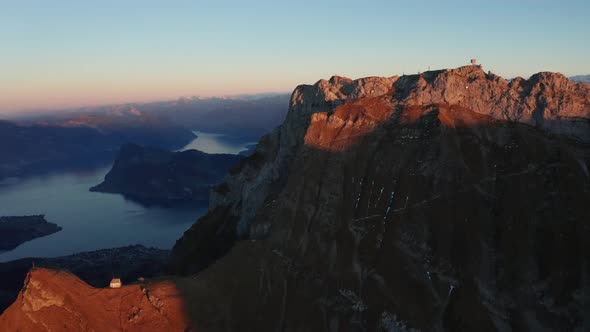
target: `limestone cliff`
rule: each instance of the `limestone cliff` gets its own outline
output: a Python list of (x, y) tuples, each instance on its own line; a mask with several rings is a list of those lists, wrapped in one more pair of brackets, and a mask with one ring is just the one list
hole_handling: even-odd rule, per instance
[[(409, 76), (352, 80), (339, 77), (294, 89), (286, 122), (260, 142), (255, 153), (230, 172), (210, 201), (210, 213), (197, 222), (177, 243), (173, 251), (172, 268), (180, 273), (202, 272), (195, 276), (195, 286), (223, 289), (224, 296), (198, 292), (205, 303), (225, 308), (214, 317), (196, 308), (189, 313), (195, 322), (215, 329), (238, 328), (244, 324), (258, 330), (386, 330), (390, 331), (583, 330), (588, 329), (589, 259), (590, 212), (589, 147), (590, 88), (554, 73), (539, 73), (526, 80), (518, 78), (510, 82), (474, 66)], [(230, 296), (231, 304), (221, 302)]]
[[(418, 75), (386, 78), (372, 77), (355, 80), (334, 76), (329, 81), (321, 80), (312, 86), (304, 85), (297, 87), (293, 93), (290, 104), (290, 110), (284, 123), (271, 134), (263, 139), (253, 158), (244, 162), (240, 172), (235, 172), (226, 179), (229, 190), (214, 195), (210, 202), (212, 210), (219, 206), (232, 206), (232, 214), (239, 219), (239, 234), (247, 233), (247, 225), (263, 202), (268, 185), (278, 180), (286, 173), (290, 158), (303, 143), (311, 121), (329, 120), (329, 127), (345, 129), (344, 133), (339, 134), (338, 140), (346, 139), (346, 129), (365, 126), (363, 130), (368, 131), (386, 122), (396, 111), (427, 106), (444, 105), (464, 108), (475, 113), (489, 116), (494, 119), (527, 124), (553, 133), (568, 135), (590, 143), (590, 85), (574, 83), (559, 73), (539, 73), (526, 80), (517, 78), (509, 82), (491, 73), (485, 73), (480, 66), (468, 66), (459, 68), (428, 72)], [(344, 101), (360, 99), (381, 97), (387, 103), (378, 109), (370, 109), (371, 118), (359, 113), (346, 124), (340, 116), (330, 117)]]

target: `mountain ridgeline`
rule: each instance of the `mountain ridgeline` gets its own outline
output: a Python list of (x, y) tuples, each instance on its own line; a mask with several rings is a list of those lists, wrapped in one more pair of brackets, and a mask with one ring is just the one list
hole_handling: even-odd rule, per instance
[[(116, 292), (102, 292), (94, 307), (117, 301), (120, 321), (109, 324), (109, 328), (154, 330), (165, 325), (171, 330), (186, 329), (184, 316), (172, 313), (180, 298), (189, 324), (198, 331), (254, 330), (259, 331), (484, 331), (589, 330), (590, 322), (587, 314), (590, 292), (590, 210), (586, 208), (590, 197), (590, 86), (554, 73), (540, 73), (528, 78), (508, 81), (475, 65), (402, 77), (352, 79), (336, 77), (294, 89), (286, 119), (278, 128), (261, 139), (254, 152), (234, 166), (211, 194), (209, 211), (178, 240), (171, 254), (170, 271), (181, 276), (172, 283), (159, 282), (138, 292), (134, 285), (125, 291), (133, 295), (123, 302)], [(74, 279), (64, 291), (62, 279), (41, 271), (33, 271), (17, 300), (0, 318), (0, 325), (14, 329), (47, 326), (57, 329), (83, 320), (87, 329), (107, 326), (90, 315), (91, 302), (77, 308), (78, 297), (92, 292)], [(43, 296), (54, 302), (50, 308), (40, 304)], [(145, 298), (161, 310), (144, 307)], [(98, 312), (106, 318), (113, 316), (110, 312)], [(62, 317), (56, 324), (51, 317)]]
[(475, 65), (402, 77), (351, 79), (337, 77), (298, 87), (292, 95), (289, 112), (282, 126), (262, 139), (253, 155), (245, 160), (211, 196), (209, 214), (203, 217), (177, 242), (172, 255), (172, 270), (184, 274), (199, 272), (186, 298), (222, 309), (212, 315), (200, 305), (191, 306), (190, 314), (196, 325), (209, 326), (211, 330), (236, 329), (245, 324), (259, 330), (421, 330), (425, 331), (552, 330), (588, 330), (587, 306), (590, 292), (589, 236), (590, 162), (590, 85), (574, 83), (560, 74), (542, 73), (509, 82)]

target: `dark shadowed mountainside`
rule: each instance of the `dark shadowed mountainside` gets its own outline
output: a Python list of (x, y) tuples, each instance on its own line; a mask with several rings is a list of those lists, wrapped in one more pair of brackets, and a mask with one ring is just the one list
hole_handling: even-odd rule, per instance
[(587, 330), (590, 325), (587, 314), (590, 268), (590, 210), (589, 143), (590, 87), (572, 82), (561, 74), (539, 73), (526, 80), (518, 78), (510, 82), (474, 66), (409, 76), (352, 80), (338, 77), (294, 90), (288, 116), (283, 125), (261, 141), (253, 155), (245, 160), (212, 195), (209, 211), (177, 242), (172, 255), (172, 270), (185, 274), (199, 273), (183, 288), (193, 322), (207, 330), (235, 330), (245, 325), (254, 330), (423, 331), (488, 331)]
[(190, 150), (179, 152), (172, 152), (158, 148), (144, 147), (133, 144), (127, 144), (122, 146), (111, 170), (106, 174), (104, 182), (90, 189), (92, 191), (115, 193), (119, 193), (145, 204), (165, 204), (207, 201), (210, 189), (221, 182), (228, 170), (240, 160), (241, 156), (229, 154), (209, 154), (196, 150)]
[(172, 123), (160, 117), (129, 113), (130, 114), (104, 116), (78, 115), (62, 119), (55, 119), (31, 122), (18, 122), (0, 121), (0, 153), (2, 157), (0, 161), (0, 178), (26, 176), (54, 171), (95, 167), (112, 161), (121, 144), (130, 143), (142, 144), (171, 149), (181, 148), (196, 137), (189, 129)]
[(54, 223), (47, 222), (44, 215), (32, 215), (30, 216), (6, 216), (0, 217), (0, 250), (11, 250), (23, 243), (30, 240), (52, 234), (61, 230), (61, 227)]

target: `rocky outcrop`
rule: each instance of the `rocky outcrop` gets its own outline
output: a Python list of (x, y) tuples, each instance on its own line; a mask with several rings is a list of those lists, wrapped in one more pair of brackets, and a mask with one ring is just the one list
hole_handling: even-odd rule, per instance
[(225, 173), (236, 163), (240, 160), (241, 156), (226, 154), (209, 154), (195, 150), (190, 150), (179, 152), (172, 152), (158, 148), (144, 147), (133, 144), (127, 144), (122, 146), (118, 156), (111, 170), (106, 174), (104, 182), (90, 189), (92, 191), (115, 193), (120, 193), (130, 198), (146, 204), (164, 204), (208, 201), (210, 188), (221, 182)]
[(47, 222), (44, 215), (32, 215), (30, 216), (8, 216), (0, 217), (0, 250), (11, 250), (23, 243), (34, 239), (52, 234), (62, 230), (61, 227), (54, 223)]
[(183, 314), (182, 299), (174, 283), (170, 281), (134, 284), (117, 289), (99, 289), (91, 287), (73, 275), (61, 271), (36, 268), (28, 274), (23, 287), (15, 303), (0, 316), (0, 326), (3, 331), (188, 331), (188, 324)]
[(135, 115), (119, 116), (111, 114), (109, 115), (80, 115), (62, 119), (55, 119), (37, 123), (0, 121), (0, 179), (10, 177), (22, 177), (66, 170), (92, 169), (97, 167), (101, 167), (112, 161), (121, 145), (127, 143), (133, 143), (177, 150), (196, 138), (190, 130), (157, 117), (146, 115)]
[[(590, 198), (590, 161), (589, 136), (590, 95), (588, 85), (571, 82), (561, 74), (539, 73), (530, 78), (507, 81), (475, 65), (409, 76), (352, 80), (338, 77), (295, 89), (285, 123), (260, 141), (253, 155), (243, 160), (214, 192), (210, 202), (210, 212), (177, 242), (172, 255), (172, 270), (188, 274), (200, 271), (184, 288), (189, 298), (201, 300), (201, 304), (188, 309), (193, 322), (213, 330), (237, 329), (244, 326), (258, 330), (384, 330), (391, 331), (556, 330), (587, 330), (590, 325), (587, 316), (589, 264), (590, 211), (585, 207)], [(213, 316), (204, 306), (224, 308)]]
[(133, 245), (126, 247), (103, 249), (95, 251), (78, 253), (66, 256), (47, 258), (25, 258), (13, 261), (0, 263), (0, 312), (4, 311), (8, 306), (14, 302), (21, 288), (26, 275), (33, 266), (69, 271), (93, 287), (106, 287), (114, 274), (125, 283), (133, 282), (140, 278), (151, 278), (160, 276), (165, 273), (169, 257), (169, 251), (155, 248), (147, 248), (141, 245)]

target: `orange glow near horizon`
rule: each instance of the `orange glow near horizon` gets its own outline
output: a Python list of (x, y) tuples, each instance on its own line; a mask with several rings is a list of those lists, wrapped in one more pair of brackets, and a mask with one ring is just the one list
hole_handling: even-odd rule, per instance
[[(567, 76), (590, 74), (590, 63), (587, 59), (590, 43), (586, 42), (590, 22), (587, 18), (589, 2), (580, 0), (568, 5), (549, 1), (535, 10), (525, 3), (507, 5), (486, 3), (452, 6), (440, 1), (400, 4), (390, 1), (378, 1), (370, 5), (357, 1), (345, 5), (314, 1), (292, 2), (198, 1), (165, 2), (132, 0), (126, 1), (105, 0), (100, 2), (84, 1), (4, 1), (0, 7), (0, 115), (22, 110), (38, 110), (175, 99), (181, 96), (218, 96), (282, 91), (291, 92), (298, 84), (309, 84), (336, 75), (352, 78), (412, 74), (431, 69), (454, 68), (466, 64), (475, 57), (485, 68), (506, 78), (523, 77), (542, 71), (562, 72)], [(350, 22), (356, 27), (343, 33), (336, 22)], [(411, 25), (413, 33), (398, 33)], [(479, 19), (484, 12), (485, 20)]]
[(278, 92), (290, 93), (295, 86), (285, 82), (269, 82), (265, 84), (250, 82), (181, 82), (177, 83), (154, 79), (141, 81), (105, 82), (29, 82), (16, 83), (8, 87), (0, 87), (0, 115), (4, 112), (14, 113), (35, 110), (47, 110), (130, 103), (141, 103), (170, 100), (174, 100), (184, 96), (214, 97), (219, 96), (231, 96), (245, 94), (272, 93)]

